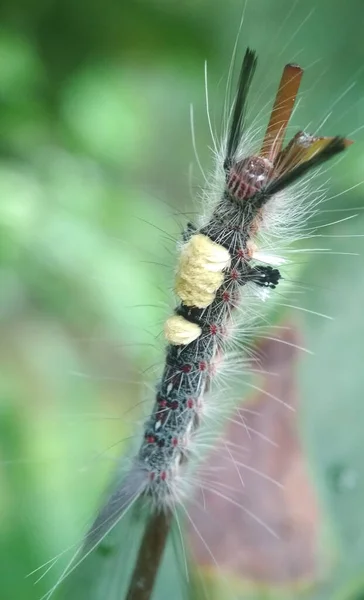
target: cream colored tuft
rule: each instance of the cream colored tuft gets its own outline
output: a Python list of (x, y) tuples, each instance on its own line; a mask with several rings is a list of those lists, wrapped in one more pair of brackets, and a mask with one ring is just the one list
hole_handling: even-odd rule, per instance
[(167, 319), (165, 323), (164, 330), (165, 336), (168, 342), (174, 345), (186, 345), (197, 339), (201, 335), (202, 331), (198, 325), (187, 320), (181, 316), (176, 315)]
[(230, 264), (230, 255), (227, 249), (220, 245), (214, 242), (208, 237), (202, 234), (193, 235), (182, 250), (176, 278), (175, 290), (178, 295), (187, 306), (195, 306), (199, 308), (204, 308), (210, 305), (215, 298), (216, 292), (222, 283), (224, 278), (222, 271)]

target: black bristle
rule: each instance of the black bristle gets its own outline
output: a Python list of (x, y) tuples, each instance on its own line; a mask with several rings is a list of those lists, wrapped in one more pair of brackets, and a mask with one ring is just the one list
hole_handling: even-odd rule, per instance
[(230, 164), (235, 154), (242, 134), (246, 112), (247, 98), (253, 77), (256, 69), (257, 61), (257, 57), (256, 52), (248, 48), (246, 51), (243, 61), (239, 77), (237, 93), (234, 103), (234, 107), (228, 135), (226, 155), (224, 164), (226, 169)]
[(318, 167), (325, 162), (343, 151), (346, 147), (345, 138), (340, 136), (336, 136), (323, 148), (308, 160), (298, 165), (290, 171), (288, 171), (278, 178), (271, 180), (267, 187), (257, 194), (254, 200), (256, 201), (258, 207), (263, 206), (270, 197), (280, 192), (287, 187), (291, 185), (306, 174), (311, 170)]
[(275, 289), (279, 282), (282, 277), (279, 270), (268, 265), (258, 266), (252, 267), (250, 274), (250, 279), (259, 286), (264, 287)]

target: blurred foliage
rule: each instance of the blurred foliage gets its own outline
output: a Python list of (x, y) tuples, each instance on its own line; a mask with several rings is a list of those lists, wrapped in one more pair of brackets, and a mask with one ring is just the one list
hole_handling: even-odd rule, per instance
[[(173, 301), (171, 294), (175, 242), (187, 217), (196, 210), (188, 183), (189, 164), (193, 158), (189, 125), (189, 103), (194, 102), (197, 144), (202, 164), (208, 169), (210, 141), (205, 111), (203, 61), (208, 59), (211, 118), (219, 131), (227, 73), (243, 6), (239, 0), (158, 1), (146, 0), (92, 2), (3, 0), (0, 5), (0, 358), (0, 594), (1, 600), (37, 600), (55, 581), (58, 565), (37, 584), (25, 575), (76, 541), (98, 504), (102, 490), (147, 396), (143, 386), (146, 376), (153, 384), (162, 356), (161, 324)], [(299, 290), (306, 292), (300, 305), (336, 317), (334, 322), (294, 310), (291, 317), (300, 320), (306, 345), (316, 353), (301, 363), (302, 437), (332, 533), (323, 542), (322, 578), (308, 596), (313, 600), (361, 598), (364, 587), (357, 583), (364, 566), (364, 478), (362, 424), (364, 420), (362, 355), (364, 328), (362, 314), (364, 291), (360, 257), (316, 252), (300, 261)], [(294, 129), (308, 123), (313, 132), (327, 116), (322, 132), (351, 134), (357, 143), (329, 175), (330, 202), (324, 208), (342, 211), (322, 215), (329, 222), (358, 213), (359, 217), (322, 230), (326, 235), (360, 235), (363, 231), (362, 205), (363, 141), (360, 131), (364, 116), (362, 27), (364, 8), (362, 0), (329, 0), (301, 2), (250, 0), (241, 32), (238, 55), (248, 43), (259, 50), (260, 69), (251, 105), (251, 117), (260, 113), (264, 124), (283, 63), (298, 60), (306, 69), (301, 102), (293, 120)], [(318, 245), (338, 252), (360, 253), (364, 249), (360, 238), (336, 237), (318, 240)], [(174, 598), (173, 589), (165, 582), (159, 598)], [(191, 190), (203, 181), (194, 165)]]

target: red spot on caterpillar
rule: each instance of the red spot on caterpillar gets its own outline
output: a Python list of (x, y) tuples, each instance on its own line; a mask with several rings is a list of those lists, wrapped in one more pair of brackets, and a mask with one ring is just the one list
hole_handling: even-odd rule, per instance
[(239, 248), (237, 252), (237, 254), (238, 258), (243, 259), (245, 258), (247, 253), (246, 252), (243, 248)]
[(181, 370), (184, 373), (190, 373), (191, 369), (192, 369), (191, 365), (187, 364), (183, 366)]
[(235, 269), (233, 269), (230, 274), (232, 279), (236, 281), (239, 277), (239, 274), (237, 270)]
[(151, 443), (149, 444), (155, 443), (155, 437), (153, 436), (147, 436), (146, 439), (147, 443)]
[(167, 473), (164, 471), (163, 470), (160, 474), (160, 477), (161, 481), (165, 481), (167, 477)]
[(163, 399), (159, 399), (158, 402), (159, 406), (162, 407), (166, 407), (167, 403), (167, 400)]
[(170, 407), (173, 411), (174, 410), (178, 409), (179, 405), (178, 401), (176, 400), (175, 400), (170, 403)]
[(218, 329), (217, 325), (213, 324), (211, 325), (210, 326), (210, 331), (211, 335), (216, 335), (218, 331)]
[(190, 410), (191, 409), (194, 407), (194, 400), (191, 398), (190, 397), (187, 401), (187, 406)]
[(201, 371), (205, 371), (207, 367), (207, 365), (205, 361), (201, 361), (199, 364), (199, 370)]
[(174, 447), (178, 446), (178, 438), (174, 437), (172, 440), (172, 444)]
[(224, 293), (223, 291), (222, 298), (224, 302), (229, 302), (230, 300), (230, 293), (226, 291)]

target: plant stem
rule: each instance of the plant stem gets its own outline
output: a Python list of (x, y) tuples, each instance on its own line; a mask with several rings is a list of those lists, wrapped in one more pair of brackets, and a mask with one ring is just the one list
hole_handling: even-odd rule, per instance
[(150, 600), (163, 555), (169, 532), (173, 514), (169, 511), (165, 512), (153, 513), (148, 522), (141, 542), (135, 566), (127, 594), (125, 600)]

